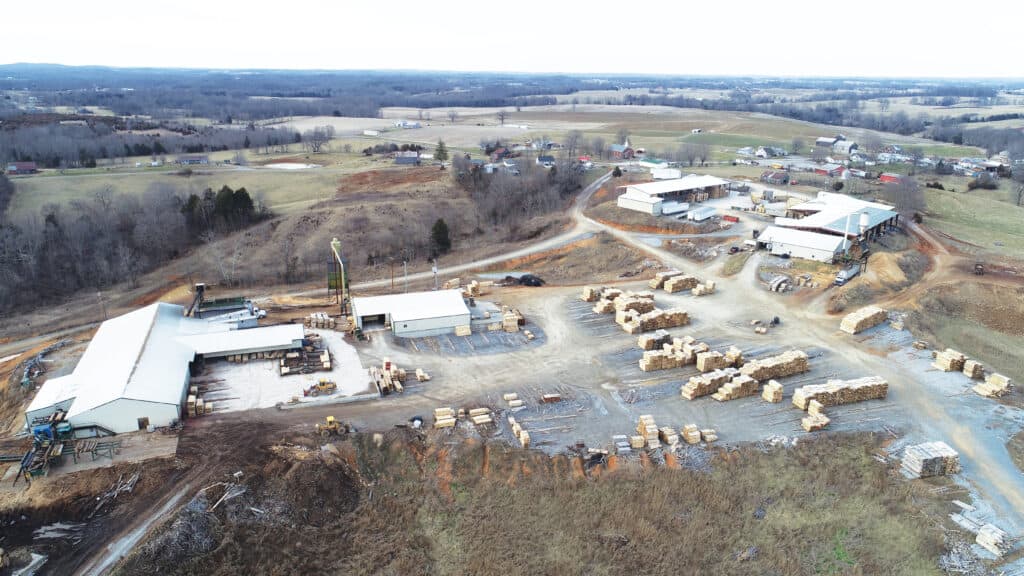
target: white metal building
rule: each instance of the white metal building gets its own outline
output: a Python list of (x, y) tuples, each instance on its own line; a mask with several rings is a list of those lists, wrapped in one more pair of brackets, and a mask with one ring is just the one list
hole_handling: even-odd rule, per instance
[(191, 362), (198, 356), (215, 357), (241, 353), (292, 349), (300, 346), (304, 335), (303, 327), (297, 324), (233, 331), (226, 324), (184, 317), (182, 306), (164, 303), (156, 303), (102, 323), (71, 375), (45, 381), (26, 411), (26, 423), (60, 409), (67, 411), (66, 419), (75, 427), (97, 425), (119, 434), (155, 426), (166, 426), (178, 419), (187, 394)]
[(459, 289), (426, 292), (420, 292), (352, 298), (352, 308), (357, 326), (364, 330), (374, 325), (389, 326), (394, 335), (404, 337), (420, 337), (451, 333), (459, 326), (470, 326), (471, 314)]
[(770, 253), (777, 255), (788, 255), (792, 257), (831, 263), (844, 251), (846, 241), (842, 237), (831, 235), (775, 226), (769, 226), (758, 235), (757, 243), (768, 249)]
[(866, 201), (843, 194), (821, 191), (815, 199), (788, 207), (786, 212), (795, 217), (789, 218), (776, 218), (775, 225), (779, 226), (854, 238), (870, 239), (881, 235), (889, 228), (896, 226), (899, 220), (899, 215), (891, 206), (881, 203)]
[(651, 169), (651, 175), (654, 180), (670, 180), (682, 178), (682, 170), (675, 168), (661, 168), (660, 167)]
[(647, 183), (628, 185), (620, 188), (622, 192), (617, 203), (619, 207), (630, 209), (655, 215), (661, 215), (662, 202), (701, 202), (708, 199), (725, 195), (725, 187), (728, 181), (709, 175), (698, 175), (692, 174), (685, 177), (672, 180), (663, 180)]

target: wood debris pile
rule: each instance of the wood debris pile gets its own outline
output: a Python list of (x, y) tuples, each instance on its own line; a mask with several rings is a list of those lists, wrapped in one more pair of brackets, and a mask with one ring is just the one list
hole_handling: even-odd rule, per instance
[(993, 397), (1000, 397), (1008, 393), (1012, 388), (1012, 383), (1010, 378), (997, 373), (991, 373), (986, 377), (985, 381), (974, 386), (973, 390), (982, 396)]
[(849, 334), (856, 334), (880, 324), (886, 321), (888, 317), (888, 312), (884, 309), (877, 306), (871, 305), (862, 308), (845, 316), (840, 323), (840, 330)]
[(648, 285), (652, 290), (661, 289), (663, 288), (666, 281), (672, 278), (683, 275), (683, 272), (676, 270), (657, 272), (654, 277), (650, 280)]
[(681, 396), (689, 400), (715, 393), (720, 387), (731, 380), (739, 372), (734, 368), (727, 368), (712, 372), (691, 377), (688, 382), (681, 387)]
[(775, 380), (770, 380), (764, 387), (762, 391), (762, 398), (766, 401), (772, 403), (780, 403), (783, 399), (783, 388), (782, 384)]
[(959, 454), (943, 441), (934, 441), (916, 445), (908, 446), (904, 451), (901, 467), (904, 474), (911, 478), (921, 478), (954, 474), (961, 471)]
[(797, 388), (794, 392), (793, 399), (793, 404), (803, 410), (808, 410), (810, 403), (816, 401), (825, 406), (833, 406), (859, 402), (874, 399), (881, 399), (887, 396), (889, 383), (883, 378), (876, 376), (870, 376), (851, 380), (830, 380), (825, 384), (810, 385)]
[(771, 379), (784, 377), (809, 371), (808, 357), (805, 352), (798, 350), (791, 350), (777, 356), (751, 361), (743, 365), (740, 369), (741, 373), (749, 376), (759, 381), (766, 381)]
[(733, 400), (745, 397), (757, 395), (759, 387), (759, 382), (751, 377), (742, 374), (732, 378), (729, 382), (720, 387), (716, 392), (712, 394), (712, 398), (720, 402)]
[(694, 289), (699, 284), (699, 280), (696, 277), (687, 275), (673, 277), (664, 282), (664, 290), (669, 293), (674, 293)]
[(935, 353), (935, 359), (931, 366), (945, 372), (958, 372), (963, 371), (967, 357), (963, 354), (948, 347), (946, 350)]

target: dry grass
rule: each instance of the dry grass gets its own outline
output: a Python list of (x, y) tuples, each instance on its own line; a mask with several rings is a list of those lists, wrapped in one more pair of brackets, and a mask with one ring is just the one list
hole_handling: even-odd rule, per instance
[(726, 259), (721, 271), (721, 275), (725, 277), (733, 276), (741, 272), (749, 259), (753, 255), (753, 251), (743, 251), (729, 255)]
[(630, 278), (646, 277), (652, 274), (643, 265), (648, 259), (644, 253), (616, 241), (610, 234), (602, 232), (592, 237), (557, 248), (553, 250), (506, 262), (490, 267), (485, 271), (493, 273), (527, 272), (540, 276), (550, 285), (611, 282), (621, 279), (625, 273)]
[(697, 224), (683, 220), (679, 220), (669, 216), (655, 216), (617, 207), (617, 200), (609, 200), (585, 211), (586, 216), (620, 229), (636, 232), (689, 234), (706, 232), (718, 228), (717, 224), (711, 223)]

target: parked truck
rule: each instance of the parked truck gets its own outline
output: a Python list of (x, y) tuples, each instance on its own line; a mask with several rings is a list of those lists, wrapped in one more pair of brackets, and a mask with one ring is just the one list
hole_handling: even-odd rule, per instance
[(861, 270), (861, 266), (859, 263), (855, 263), (838, 272), (833, 283), (837, 286), (841, 286), (848, 282), (859, 274)]

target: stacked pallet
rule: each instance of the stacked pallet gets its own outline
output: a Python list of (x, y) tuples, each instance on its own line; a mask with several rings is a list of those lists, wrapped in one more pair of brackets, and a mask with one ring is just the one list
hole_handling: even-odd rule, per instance
[(652, 289), (659, 289), (663, 288), (666, 281), (672, 278), (684, 274), (680, 271), (676, 270), (665, 271), (656, 273), (653, 279), (650, 280), (648, 285)]
[(983, 364), (975, 360), (967, 359), (964, 364), (963, 371), (965, 375), (974, 380), (980, 380), (984, 378), (985, 373)]
[(798, 350), (791, 350), (777, 356), (752, 361), (743, 365), (740, 369), (741, 373), (749, 376), (759, 381), (764, 381), (805, 372), (809, 370), (808, 357), (805, 352)]
[(959, 454), (943, 441), (935, 441), (909, 446), (905, 449), (901, 465), (903, 473), (907, 476), (913, 478), (921, 478), (953, 474), (960, 472)]
[(584, 302), (596, 302), (601, 299), (604, 288), (600, 287), (590, 286), (585, 286), (582, 293), (581, 298)]
[(707, 428), (709, 429), (700, 429), (700, 437), (703, 442), (707, 443), (711, 443), (717, 441), (718, 437), (716, 431), (713, 429)]
[(696, 285), (691, 291), (692, 296), (700, 296), (709, 295), (714, 293), (716, 288), (716, 284), (713, 280), (709, 280), (704, 283)]
[(699, 284), (699, 281), (696, 277), (688, 275), (684, 275), (682, 276), (675, 276), (665, 281), (663, 287), (666, 292), (673, 293), (680, 292), (684, 290), (691, 290)]
[(528, 448), (530, 443), (530, 437), (528, 432), (518, 423), (513, 415), (509, 414), (507, 418), (512, 430), (514, 436), (523, 448)]
[(827, 427), (830, 422), (829, 418), (823, 414), (809, 414), (809, 415), (801, 419), (801, 425), (804, 430), (808, 432), (818, 431)]
[(997, 556), (1001, 557), (1005, 554), (1010, 551), (1011, 547), (1007, 534), (1003, 531), (991, 523), (987, 523), (980, 528), (976, 536), (976, 543)]
[(732, 380), (721, 387), (711, 397), (719, 402), (728, 401), (758, 394), (759, 381), (742, 374), (732, 378)]
[(974, 386), (973, 390), (982, 396), (991, 397), (1000, 397), (1008, 393), (1012, 388), (1012, 384), (1010, 378), (997, 373), (991, 373), (986, 377), (985, 381)]
[(874, 305), (870, 305), (862, 308), (845, 316), (841, 322), (840, 327), (841, 331), (851, 334), (856, 334), (873, 327), (886, 321), (888, 314), (886, 310)]
[(472, 335), (471, 326), (469, 325), (462, 325), (456, 326), (454, 332), (455, 336), (460, 336), (464, 337)]
[(435, 420), (434, 425), (434, 429), (448, 428), (452, 428), (456, 426), (455, 411), (450, 407), (444, 407), (434, 409), (434, 416)]
[(675, 429), (666, 426), (659, 429), (659, 440), (663, 443), (669, 446), (670, 449), (679, 444), (680, 439), (678, 434)]
[(687, 383), (681, 387), (681, 396), (689, 400), (715, 393), (720, 387), (732, 379), (737, 373), (736, 368), (727, 368), (712, 372), (691, 377)]
[(688, 444), (692, 445), (700, 443), (702, 436), (700, 429), (698, 428), (696, 424), (688, 424), (683, 427), (682, 434), (684, 441)]
[(946, 350), (936, 353), (935, 360), (932, 365), (939, 370), (946, 372), (958, 372), (963, 371), (967, 358), (965, 355), (948, 347)]
[(659, 430), (652, 415), (640, 415), (636, 431), (638, 435), (643, 437), (646, 446), (652, 449), (660, 447)]
[(632, 448), (630, 440), (626, 435), (612, 435), (612, 442), (617, 454), (624, 455), (632, 453)]
[(666, 310), (655, 309), (649, 312), (635, 316), (629, 321), (621, 326), (628, 334), (637, 334), (644, 332), (661, 329), (684, 326), (690, 323), (690, 319), (688, 313), (683, 310), (674, 308)]
[(644, 436), (640, 435), (633, 435), (629, 437), (629, 444), (631, 449), (639, 450), (644, 448), (646, 442)]
[(766, 401), (772, 403), (780, 403), (783, 399), (783, 386), (777, 380), (770, 380), (764, 387), (762, 393), (762, 398)]
[(328, 315), (327, 313), (321, 312), (315, 312), (308, 315), (304, 320), (304, 325), (311, 328), (328, 329), (334, 329), (336, 325), (336, 320)]
[(646, 351), (650, 350), (661, 349), (666, 344), (670, 344), (672, 340), (671, 334), (664, 330), (659, 330), (651, 334), (643, 334), (638, 339), (638, 345), (641, 349)]
[(833, 406), (864, 401), (874, 399), (881, 399), (887, 397), (888, 387), (888, 382), (877, 375), (850, 380), (830, 380), (825, 384), (809, 385), (795, 389), (793, 397), (793, 404), (803, 410), (807, 410), (810, 403), (816, 401), (825, 406)]
[(477, 426), (482, 426), (494, 423), (491, 410), (485, 407), (481, 407), (468, 410), (468, 417), (473, 424)]

